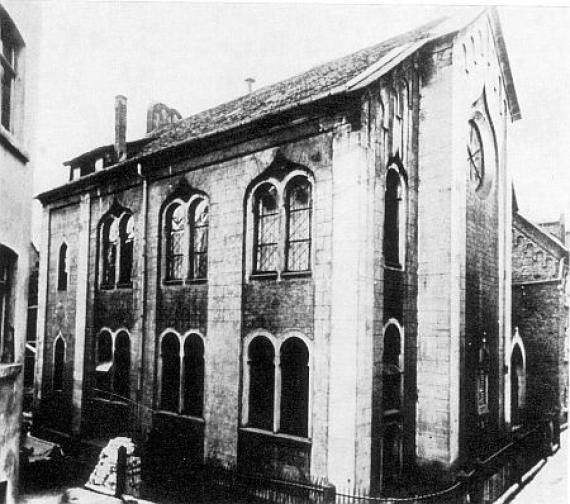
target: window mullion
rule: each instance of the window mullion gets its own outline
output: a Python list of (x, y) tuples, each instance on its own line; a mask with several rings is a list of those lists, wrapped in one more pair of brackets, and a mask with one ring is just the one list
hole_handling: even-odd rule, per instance
[(121, 274), (121, 262), (122, 250), (123, 240), (121, 234), (121, 228), (119, 225), (119, 235), (116, 244), (115, 270), (114, 283), (114, 287), (120, 282)]
[(279, 194), (277, 202), (278, 206), (279, 230), (279, 234), (277, 240), (277, 269), (279, 275), (287, 269), (286, 260), (287, 225), (287, 210), (283, 194)]
[(185, 214), (185, 218), (184, 233), (182, 243), (182, 279), (186, 279), (190, 278), (191, 273), (190, 260), (190, 246), (191, 228), (190, 219), (188, 213), (188, 209), (186, 209)]
[(280, 432), (281, 414), (281, 385), (282, 381), (281, 376), (281, 367), (280, 356), (276, 351), (274, 359), (274, 402), (274, 413), (273, 432)]
[(182, 340), (180, 343), (179, 361), (180, 359), (179, 372), (179, 378), (178, 382), (179, 386), (178, 409), (178, 413), (181, 414), (184, 410), (184, 383), (185, 379), (184, 366), (184, 348)]

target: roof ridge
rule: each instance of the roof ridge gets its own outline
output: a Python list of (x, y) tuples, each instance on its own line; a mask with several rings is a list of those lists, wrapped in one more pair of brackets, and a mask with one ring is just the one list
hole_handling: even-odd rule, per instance
[(187, 120), (223, 106), (227, 106), (237, 103), (248, 98), (254, 98), (261, 95), (275, 86), (296, 80), (301, 77), (324, 68), (350, 59), (356, 56), (378, 49), (383, 46), (395, 44), (399, 46), (405, 43), (408, 38), (414, 34), (418, 36), (423, 35), (419, 38), (426, 38), (430, 35), (427, 31), (435, 28), (451, 18), (449, 16), (441, 16), (437, 18), (405, 32), (398, 34), (366, 47), (339, 57), (324, 61), (296, 74), (266, 85), (252, 92), (232, 99), (202, 110), (186, 117), (176, 123), (165, 125), (161, 128), (148, 133), (150, 137), (157, 136), (170, 129), (174, 128)]

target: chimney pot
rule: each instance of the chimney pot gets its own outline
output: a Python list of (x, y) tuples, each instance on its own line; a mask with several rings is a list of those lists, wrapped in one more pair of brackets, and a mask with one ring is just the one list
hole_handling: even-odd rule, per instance
[(127, 98), (122, 95), (117, 95), (115, 98), (115, 149), (117, 160), (122, 161), (126, 159), (127, 155), (126, 137), (127, 121)]
[(251, 77), (247, 77), (245, 80), (246, 84), (247, 82), (248, 90), (248, 94), (250, 94), (253, 90), (253, 86), (256, 81), (255, 79)]

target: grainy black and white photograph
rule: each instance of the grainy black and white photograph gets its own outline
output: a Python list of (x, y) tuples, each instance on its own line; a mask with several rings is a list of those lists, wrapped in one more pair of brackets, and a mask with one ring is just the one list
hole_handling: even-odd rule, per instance
[(556, 5), (342, 2), (213, 2), (141, 0), (0, 0), (0, 504), (566, 504), (568, 500), (568, 386), (570, 278), (570, 92), (570, 7)]

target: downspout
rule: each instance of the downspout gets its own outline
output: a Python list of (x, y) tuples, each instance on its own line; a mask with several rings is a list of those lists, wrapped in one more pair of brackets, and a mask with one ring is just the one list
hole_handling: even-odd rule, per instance
[(137, 422), (139, 426), (142, 439), (143, 425), (143, 418), (145, 405), (143, 403), (144, 397), (143, 388), (145, 360), (146, 318), (147, 314), (146, 303), (147, 281), (147, 236), (148, 220), (147, 216), (148, 208), (148, 183), (147, 179), (142, 172), (142, 165), (139, 161), (137, 165), (137, 174), (142, 180), (142, 206), (143, 226), (141, 238), (142, 256), (142, 269), (141, 273), (142, 277), (141, 290), (141, 336), (139, 339), (139, 363), (138, 376), (137, 399)]

